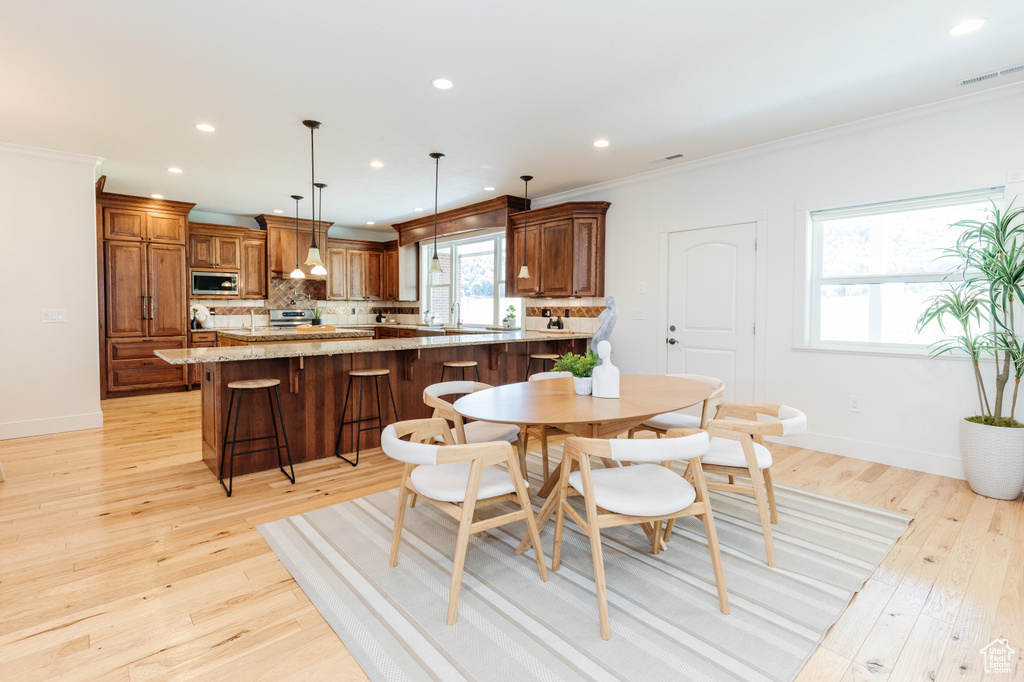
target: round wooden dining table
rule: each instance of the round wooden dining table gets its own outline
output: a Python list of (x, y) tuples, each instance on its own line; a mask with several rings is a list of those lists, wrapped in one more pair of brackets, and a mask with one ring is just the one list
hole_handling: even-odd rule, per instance
[[(594, 438), (614, 438), (656, 415), (696, 405), (711, 397), (712, 387), (697, 381), (677, 377), (657, 375), (621, 375), (620, 380), (620, 398), (614, 399), (576, 395), (571, 377), (503, 385), (473, 393), (456, 400), (453, 408), (465, 418), (491, 422), (514, 424), (525, 430), (526, 426), (545, 425), (554, 427), (575, 435)], [(540, 494), (545, 497), (557, 482), (559, 468), (556, 467), (541, 489)], [(521, 459), (525, 458), (524, 438), (519, 441)]]

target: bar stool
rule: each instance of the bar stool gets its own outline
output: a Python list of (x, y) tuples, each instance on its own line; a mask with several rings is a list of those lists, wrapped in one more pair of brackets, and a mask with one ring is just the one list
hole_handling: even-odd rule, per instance
[(444, 361), (440, 382), (444, 383), (446, 370), (452, 367), (457, 381), (465, 380), (465, 375), (467, 368), (474, 368), (477, 382), (481, 381), (477, 361)]
[[(378, 380), (381, 376), (386, 380), (396, 423), (398, 419), (397, 410), (390, 380), (390, 370), (385, 368), (372, 368), (368, 369), (354, 369), (349, 372), (349, 379), (342, 414), (343, 420), (339, 429), (336, 445), (336, 456), (354, 466), (358, 465), (362, 432), (376, 430), (383, 434), (384, 427), (383, 418), (383, 409), (381, 401), (381, 393)], [(357, 425), (355, 436), (356, 446), (356, 456), (355, 461), (350, 460), (341, 454), (341, 444), (344, 427), (350, 424)], [(372, 381), (376, 393), (377, 415), (363, 418), (362, 414), (364, 385), (365, 381)], [(352, 390), (353, 379), (359, 379), (359, 401), (356, 420), (344, 420)], [(377, 421), (377, 425), (364, 427), (363, 422)]]
[(539, 360), (541, 363), (541, 371), (546, 371), (545, 365), (544, 363), (549, 360), (553, 362), (560, 357), (558, 354), (542, 353), (530, 354), (525, 377), (524, 380), (529, 380), (530, 373), (535, 360)]
[[(224, 445), (221, 455), (221, 462), (219, 470), (219, 479), (229, 498), (232, 494), (233, 484), (233, 461), (235, 457), (270, 450), (276, 450), (280, 469), (292, 484), (296, 481), (282, 413), (278, 386), (281, 382), (276, 379), (252, 379), (229, 382), (228, 387), (231, 391), (223, 441)], [(274, 426), (275, 446), (240, 452), (235, 451), (237, 443), (270, 439), (270, 435), (239, 439), (237, 435), (242, 399), (246, 391), (266, 390), (271, 420)], [(229, 470), (229, 483), (225, 486), (223, 480), (223, 467), (226, 459), (230, 459)], [(281, 456), (282, 448), (286, 453), (291, 474), (285, 471)], [(235, 424), (229, 441), (228, 436), (233, 408), (235, 413)], [(274, 413), (275, 398), (277, 405), (277, 417)], [(281, 422), (280, 434), (278, 428), (278, 417)], [(230, 455), (228, 451), (229, 443), (231, 447)], [(282, 436), (285, 444), (281, 445)]]

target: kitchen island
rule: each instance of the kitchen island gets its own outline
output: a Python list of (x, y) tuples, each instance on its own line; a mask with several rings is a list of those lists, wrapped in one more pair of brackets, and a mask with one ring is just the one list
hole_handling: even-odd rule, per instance
[[(482, 381), (494, 385), (524, 381), (530, 353), (584, 352), (590, 334), (563, 332), (529, 332), (519, 331), (389, 339), (355, 339), (266, 343), (244, 345), (157, 351), (157, 356), (173, 365), (203, 364), (201, 382), (203, 459), (215, 475), (219, 472), (230, 393), (228, 383), (248, 379), (279, 379), (282, 414), (294, 463), (334, 456), (350, 370), (358, 369), (389, 368), (399, 420), (429, 417), (432, 411), (422, 403), (422, 390), (440, 379), (443, 363), (450, 360), (476, 360)], [(274, 433), (264, 392), (256, 392), (245, 401), (238, 427), (239, 439)], [(235, 475), (277, 468), (277, 459), (273, 450), (235, 458)], [(356, 451), (354, 425), (346, 425), (341, 440), (342, 454)], [(363, 432), (361, 449), (379, 446), (377, 431)], [(374, 413), (377, 407), (375, 396), (368, 388), (363, 411)], [(396, 420), (384, 390), (385, 425)], [(349, 420), (354, 415), (355, 394), (349, 402)]]

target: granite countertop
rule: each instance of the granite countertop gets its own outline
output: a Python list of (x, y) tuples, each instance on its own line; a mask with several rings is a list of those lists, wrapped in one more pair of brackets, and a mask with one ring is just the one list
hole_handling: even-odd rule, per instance
[(250, 360), (382, 352), (477, 345), (484, 345), (560, 339), (583, 339), (593, 337), (590, 333), (516, 331), (511, 332), (464, 335), (385, 339), (363, 339), (311, 341), (243, 346), (162, 350), (154, 352), (158, 357), (173, 365)]
[(372, 338), (374, 333), (373, 329), (338, 327), (332, 331), (299, 331), (289, 328), (259, 327), (252, 331), (247, 328), (239, 329), (216, 329), (218, 335), (230, 339), (250, 342), (271, 341), (296, 340), (332, 339)]

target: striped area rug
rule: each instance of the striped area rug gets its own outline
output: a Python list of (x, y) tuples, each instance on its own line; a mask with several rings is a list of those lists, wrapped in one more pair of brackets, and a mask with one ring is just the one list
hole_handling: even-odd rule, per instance
[[(792, 680), (859, 589), (909, 525), (910, 517), (820, 494), (776, 484), (779, 524), (773, 528), (778, 567), (768, 568), (754, 498), (715, 492), (712, 497), (732, 613), (720, 614), (703, 525), (693, 518), (678, 523), (668, 548), (656, 557), (638, 526), (603, 530), (612, 639), (601, 640), (588, 539), (567, 516), (561, 568), (542, 583), (531, 552), (517, 557), (512, 553), (526, 529), (521, 522), (471, 538), (456, 627), (445, 624), (456, 522), (426, 502), (408, 511), (398, 567), (389, 568), (388, 560), (397, 492), (387, 491), (259, 526), (258, 530), (372, 680), (647, 680)], [(541, 531), (549, 567), (554, 522)]]

